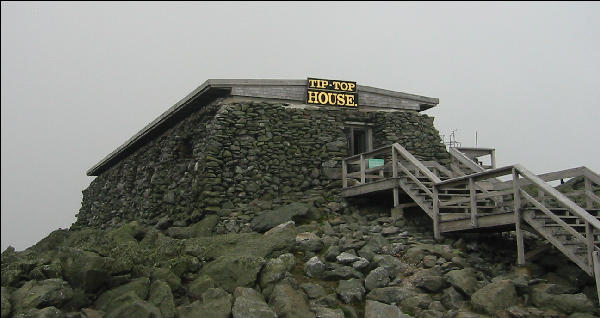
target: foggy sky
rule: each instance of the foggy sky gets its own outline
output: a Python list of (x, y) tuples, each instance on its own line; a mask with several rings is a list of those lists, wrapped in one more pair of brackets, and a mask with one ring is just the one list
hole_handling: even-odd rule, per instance
[(81, 192), (93, 179), (84, 172), (208, 78), (264, 78), (303, 79), (310, 77), (350, 80), (362, 85), (439, 98), (440, 105), (424, 113), (433, 116), (440, 134), (456, 133), (463, 146), (474, 146), (477, 130), (479, 147), (496, 147), (498, 166), (520, 163), (537, 174), (584, 165), (600, 172), (600, 89), (600, 3), (347, 3), (146, 3), (1, 3), (1, 231), (2, 251), (10, 244), (19, 250), (27, 248), (57, 228), (66, 228), (74, 221), (81, 202)]

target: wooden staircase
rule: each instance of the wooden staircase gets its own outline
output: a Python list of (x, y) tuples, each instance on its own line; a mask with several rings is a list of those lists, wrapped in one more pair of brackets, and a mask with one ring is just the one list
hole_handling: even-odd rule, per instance
[[(499, 168), (493, 166), (483, 167), (455, 148), (450, 149), (451, 160), (447, 167), (437, 162), (419, 160), (400, 145), (395, 144), (343, 159), (342, 166), (343, 197), (352, 197), (380, 191), (393, 190), (394, 206), (400, 206), (400, 197), (408, 198), (417, 205), (432, 219), (435, 239), (440, 239), (442, 233), (472, 231), (497, 231), (512, 230), (516, 231), (518, 261), (520, 265), (526, 264), (522, 232), (524, 228), (535, 231), (591, 276), (596, 277), (597, 286), (600, 286), (600, 176), (586, 167), (582, 167), (549, 173), (537, 176), (518, 164)], [(569, 188), (560, 191), (546, 183), (565, 179), (579, 181), (580, 189)], [(368, 167), (369, 159), (384, 159), (385, 165)], [(499, 177), (511, 179), (503, 182)]]

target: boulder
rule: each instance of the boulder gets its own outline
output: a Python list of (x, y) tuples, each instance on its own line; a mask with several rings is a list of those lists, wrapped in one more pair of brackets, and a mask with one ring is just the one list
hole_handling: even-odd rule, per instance
[(458, 309), (464, 304), (465, 300), (462, 294), (455, 289), (455, 288), (451, 286), (451, 287), (445, 289), (442, 293), (441, 301), (444, 306), (450, 309)]
[(10, 300), (10, 293), (8, 289), (4, 287), (1, 287), (1, 293), (0, 291), (1, 299), (0, 309), (1, 313), (0, 316), (1, 318), (5, 318), (9, 317), (10, 313), (11, 313), (12, 307)]
[(301, 251), (307, 252), (308, 251), (313, 252), (317, 252), (323, 249), (324, 244), (320, 238), (315, 234), (311, 232), (304, 232), (296, 235), (296, 248)]
[(437, 293), (441, 291), (447, 285), (445, 281), (442, 276), (436, 275), (425, 275), (427, 276), (422, 276), (413, 281), (414, 286), (421, 288), (427, 292), (432, 293)]
[(178, 318), (195, 318), (199, 317), (208, 318), (229, 318), (232, 312), (232, 296), (220, 288), (211, 288), (202, 295), (202, 301), (197, 300), (188, 305), (182, 306), (176, 308)]
[(304, 266), (304, 271), (306, 276), (311, 277), (319, 277), (323, 274), (326, 269), (326, 264), (321, 261), (317, 256), (314, 256), (307, 261)]
[(566, 294), (556, 293), (561, 290), (555, 286), (557, 285), (549, 284), (538, 284), (531, 287), (529, 293), (530, 293), (531, 301), (536, 307), (545, 308), (553, 309), (568, 314), (579, 312), (585, 313), (594, 311), (594, 305), (590, 299), (582, 293), (576, 294)]
[(61, 248), (59, 251), (59, 259), (62, 270), (63, 277), (70, 283), (73, 288), (81, 288), (87, 292), (96, 292), (107, 282), (113, 271), (112, 264), (116, 261), (111, 258), (99, 256), (98, 254), (73, 248)]
[(336, 261), (338, 255), (340, 255), (340, 251), (339, 246), (335, 245), (332, 245), (328, 247), (325, 252), (324, 257), (326, 261), (332, 262)]
[(12, 312), (17, 313), (24, 312), (29, 309), (49, 307), (54, 306), (59, 308), (73, 297), (73, 291), (67, 282), (66, 282), (61, 279), (49, 279), (41, 281), (28, 281), (20, 288), (14, 291), (10, 296), (12, 303)]
[(253, 230), (259, 232), (263, 233), (276, 226), (283, 223), (293, 220), (298, 217), (306, 215), (309, 209), (308, 205), (301, 203), (293, 203), (271, 210), (266, 210), (256, 217), (251, 221), (251, 226)]
[(161, 313), (163, 318), (173, 318), (175, 314), (175, 308), (173, 296), (171, 289), (167, 283), (163, 281), (157, 280), (150, 285), (150, 289), (148, 301), (154, 305), (159, 309)]
[(337, 286), (336, 292), (340, 298), (344, 303), (361, 302), (363, 299), (365, 293), (365, 289), (363, 285), (362, 280), (353, 278), (353, 279), (339, 281), (338, 288)]
[(306, 295), (295, 289), (289, 284), (286, 282), (280, 282), (274, 288), (269, 299), (269, 305), (272, 307), (279, 318), (316, 318), (315, 314), (310, 309), (307, 300)]
[(213, 214), (205, 216), (202, 220), (188, 227), (170, 227), (166, 232), (168, 236), (179, 239), (185, 239), (195, 237), (199, 237), (208, 236), (212, 234), (214, 228), (218, 222), (218, 216)]
[(379, 302), (371, 300), (367, 300), (365, 306), (365, 313), (364, 317), (367, 318), (408, 318), (410, 317), (402, 313), (398, 307), (393, 305), (389, 305)]
[(98, 297), (94, 303), (95, 307), (103, 311), (107, 311), (108, 308), (115, 307), (111, 303), (117, 298), (129, 292), (133, 292), (136, 296), (143, 300), (147, 298), (150, 282), (149, 278), (143, 277), (134, 280), (128, 283), (112, 289), (107, 291), (103, 293)]
[(404, 300), (417, 294), (415, 290), (403, 287), (385, 287), (383, 288), (377, 288), (370, 291), (367, 295), (367, 299), (385, 303), (390, 304), (394, 303), (399, 304)]
[(34, 309), (30, 310), (25, 313), (14, 316), (14, 318), (65, 318), (65, 314), (60, 310), (53, 306), (49, 306), (51, 307), (46, 307), (42, 309)]
[(386, 269), (391, 277), (399, 276), (399, 274), (403, 274), (409, 270), (409, 266), (396, 257), (388, 255), (375, 255), (373, 260), (377, 265), (378, 267), (382, 267)]
[(325, 271), (323, 274), (323, 280), (341, 280), (353, 278), (362, 279), (364, 278), (363, 274), (351, 267), (347, 266), (341, 266), (329, 271)]
[(473, 304), (474, 308), (485, 313), (492, 315), (498, 310), (508, 308), (518, 303), (518, 298), (515, 286), (510, 280), (501, 280), (501, 281), (490, 283), (472, 294), (471, 299), (471, 303)]
[(197, 300), (201, 299), (202, 295), (206, 291), (211, 288), (215, 288), (214, 280), (210, 277), (205, 275), (201, 275), (190, 283), (188, 287), (188, 294), (193, 300)]
[(106, 318), (130, 318), (128, 317), (153, 318), (162, 317), (159, 309), (152, 304), (139, 299), (135, 293), (130, 292), (119, 297), (113, 301), (107, 313)]
[(383, 267), (377, 267), (368, 274), (365, 279), (365, 286), (368, 291), (378, 288), (385, 287), (390, 281), (389, 276), (389, 272)]
[(324, 288), (321, 286), (317, 284), (311, 283), (304, 283), (300, 285), (300, 286), (310, 299), (314, 299), (326, 296), (327, 294)]
[(270, 259), (262, 269), (260, 274), (259, 283), (262, 289), (263, 294), (268, 297), (274, 286), (277, 282), (284, 278), (286, 272), (291, 271), (295, 265), (295, 257), (291, 253), (283, 254), (276, 258)]
[(216, 285), (224, 289), (229, 292), (233, 292), (236, 287), (250, 287), (256, 282), (258, 274), (265, 263), (265, 261), (262, 257), (242, 256), (223, 256), (206, 265), (201, 269), (200, 274), (209, 276), (215, 281)]
[(335, 309), (319, 306), (315, 306), (311, 307), (311, 309), (315, 314), (317, 318), (344, 318), (344, 313), (341, 308)]
[(475, 271), (471, 268), (467, 268), (459, 270), (453, 270), (445, 274), (444, 277), (448, 283), (449, 283), (459, 291), (467, 295), (471, 295), (480, 288), (480, 284), (477, 280)]
[(232, 310), (233, 318), (277, 318), (277, 316), (273, 310), (266, 303), (262, 295), (253, 289), (249, 288), (237, 287), (234, 292), (235, 301)]
[(352, 264), (362, 258), (358, 256), (348, 252), (342, 252), (335, 258), (337, 262), (342, 264), (347, 265)]

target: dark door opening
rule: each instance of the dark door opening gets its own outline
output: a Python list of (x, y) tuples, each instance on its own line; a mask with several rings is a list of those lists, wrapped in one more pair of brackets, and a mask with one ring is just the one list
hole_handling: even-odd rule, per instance
[(369, 135), (365, 128), (351, 127), (346, 128), (346, 134), (348, 141), (348, 151), (349, 155), (354, 155), (366, 152), (370, 150), (369, 147), (370, 144), (368, 139)]

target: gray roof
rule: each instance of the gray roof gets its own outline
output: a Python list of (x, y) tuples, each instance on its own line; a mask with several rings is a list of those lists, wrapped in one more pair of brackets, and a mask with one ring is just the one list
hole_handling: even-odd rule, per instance
[[(136, 150), (150, 140), (156, 137), (194, 111), (220, 96), (237, 96), (267, 98), (293, 101), (298, 102), (305, 102), (306, 94), (307, 80), (253, 79), (209, 79), (174, 105), (87, 171), (87, 176), (97, 176)], [(437, 98), (433, 98), (376, 88), (367, 86), (357, 85), (359, 107), (366, 107), (415, 110), (422, 111), (435, 106), (440, 102)]]

